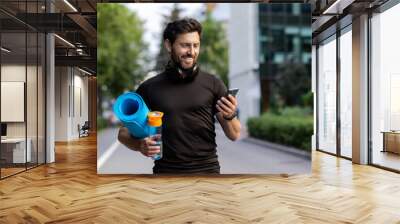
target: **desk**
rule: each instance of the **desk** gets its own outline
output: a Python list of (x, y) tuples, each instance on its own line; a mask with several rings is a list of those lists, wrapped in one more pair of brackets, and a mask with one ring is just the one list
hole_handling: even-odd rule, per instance
[[(31, 162), (31, 145), (32, 143), (30, 138), (27, 138), (27, 142), (26, 153), (25, 155), (25, 138), (4, 138), (6, 139), (1, 139), (2, 150), (1, 154), (3, 159), (10, 163), (20, 163)], [(10, 150), (10, 146), (14, 146), (11, 148)], [(24, 160), (27, 158), (27, 161)]]
[(383, 151), (381, 152), (390, 152), (398, 154), (400, 154), (400, 131), (385, 131), (380, 133), (383, 133)]

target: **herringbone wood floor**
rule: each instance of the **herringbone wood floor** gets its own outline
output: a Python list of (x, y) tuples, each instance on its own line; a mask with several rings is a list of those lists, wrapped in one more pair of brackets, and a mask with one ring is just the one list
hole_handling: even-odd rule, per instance
[(4, 180), (0, 181), (0, 223), (173, 223), (210, 223), (214, 224), (237, 223), (374, 223), (400, 223), (400, 175), (368, 166), (351, 165), (351, 162), (318, 152), (313, 154), (313, 171), (311, 175), (278, 176), (264, 175), (236, 175), (207, 177), (203, 176), (189, 176), (183, 177), (165, 176), (161, 177), (130, 175), (108, 176), (97, 176), (96, 171), (96, 137), (89, 137), (76, 142), (57, 144), (56, 151), (56, 163), (40, 167)]

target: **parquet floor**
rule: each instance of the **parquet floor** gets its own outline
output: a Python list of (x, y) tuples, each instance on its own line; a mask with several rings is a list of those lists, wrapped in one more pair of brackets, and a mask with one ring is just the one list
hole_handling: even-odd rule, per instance
[(3, 178), (3, 176), (6, 177), (11, 175), (25, 170), (25, 166), (24, 168), (1, 168), (1, 174)]
[(0, 181), (0, 223), (153, 223), (210, 223), (214, 224), (237, 223), (394, 223), (400, 223), (400, 175), (369, 166), (352, 165), (351, 162), (318, 152), (313, 153), (313, 173), (309, 175), (296, 175), (292, 176), (282, 175), (254, 175), (204, 176), (167, 176), (159, 177), (139, 175), (97, 176), (96, 171), (96, 137), (91, 137), (66, 144), (56, 144), (56, 163), (36, 168), (4, 180)]

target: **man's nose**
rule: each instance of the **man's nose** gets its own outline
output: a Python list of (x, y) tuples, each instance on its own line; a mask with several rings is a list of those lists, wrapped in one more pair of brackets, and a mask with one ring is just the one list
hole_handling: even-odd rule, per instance
[(195, 49), (193, 45), (191, 47), (190, 45), (189, 52), (191, 56), (195, 55)]

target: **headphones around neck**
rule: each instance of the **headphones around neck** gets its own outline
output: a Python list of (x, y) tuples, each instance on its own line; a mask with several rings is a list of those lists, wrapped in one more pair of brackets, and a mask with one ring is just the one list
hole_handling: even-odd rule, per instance
[(191, 76), (198, 72), (198, 66), (196, 63), (192, 68), (188, 69), (183, 69), (178, 66), (176, 66), (177, 72), (181, 75), (183, 75), (184, 72), (187, 76)]
[(188, 69), (184, 69), (179, 66), (173, 61), (169, 61), (166, 67), (166, 70), (173, 71), (171, 72), (177, 73), (182, 76), (183, 76), (184, 73), (186, 75), (185, 79), (189, 78), (193, 78), (197, 74), (199, 70), (199, 65), (198, 67), (197, 63), (192, 67)]

